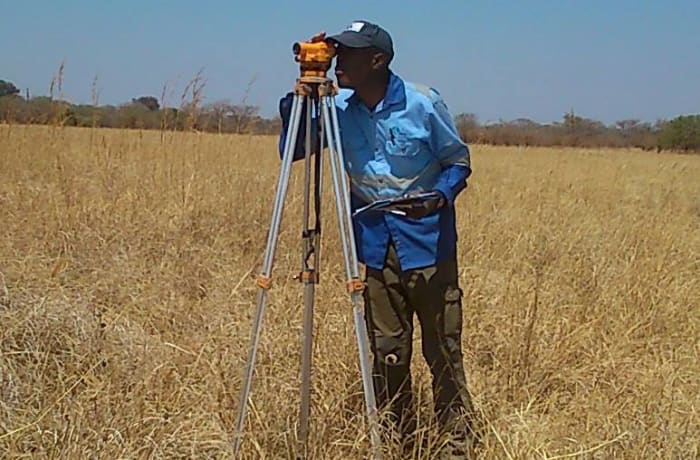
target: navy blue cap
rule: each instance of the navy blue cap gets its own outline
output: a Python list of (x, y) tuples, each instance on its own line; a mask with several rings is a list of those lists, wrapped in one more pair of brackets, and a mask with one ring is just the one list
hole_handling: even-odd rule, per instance
[(365, 21), (354, 21), (345, 30), (338, 34), (328, 37), (327, 39), (348, 47), (357, 48), (375, 47), (392, 57), (394, 53), (392, 40), (388, 32), (379, 26), (375, 24)]

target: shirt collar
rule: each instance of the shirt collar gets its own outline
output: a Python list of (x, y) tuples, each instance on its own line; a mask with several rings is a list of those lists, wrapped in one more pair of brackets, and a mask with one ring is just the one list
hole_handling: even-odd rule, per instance
[[(380, 111), (394, 105), (400, 104), (405, 101), (405, 86), (403, 80), (394, 73), (390, 71), (390, 76), (386, 92), (384, 98), (380, 101), (374, 111)], [(348, 99), (348, 103), (356, 105), (360, 104), (362, 102), (359, 96), (355, 91)]]

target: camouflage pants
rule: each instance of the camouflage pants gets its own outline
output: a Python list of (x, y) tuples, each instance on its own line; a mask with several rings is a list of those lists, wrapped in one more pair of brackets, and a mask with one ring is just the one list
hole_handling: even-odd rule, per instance
[(413, 315), (417, 314), (422, 333), (422, 352), (431, 372), (435, 414), (442, 429), (457, 435), (467, 435), (473, 412), (471, 398), (467, 388), (462, 360), (461, 343), (462, 314), (461, 291), (458, 285), (457, 263), (453, 257), (430, 267), (402, 272), (394, 246), (390, 245), (387, 253), (385, 265), (382, 270), (367, 268), (365, 298), (366, 320), (374, 356), (373, 370), (375, 391), (379, 408), (385, 408), (403, 435), (410, 435), (415, 430), (416, 424), (410, 369), (412, 351)]

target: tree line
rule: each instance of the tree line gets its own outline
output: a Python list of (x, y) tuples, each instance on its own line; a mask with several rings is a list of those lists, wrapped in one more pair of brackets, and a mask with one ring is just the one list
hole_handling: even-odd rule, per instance
[(533, 146), (551, 146), (633, 148), (639, 148), (644, 150), (693, 152), (700, 153), (700, 115), (681, 115), (670, 120), (658, 120), (653, 123), (645, 122), (638, 119), (624, 119), (608, 125), (596, 120), (579, 116), (572, 110), (563, 115), (561, 121), (544, 124), (538, 123), (526, 118), (482, 124), (474, 114), (460, 114), (455, 117), (455, 123), (461, 137), (471, 142), (498, 145)]
[[(20, 90), (11, 82), (0, 80), (0, 122), (27, 124), (59, 124), (65, 126), (100, 127), (134, 129), (191, 130), (221, 133), (256, 134), (278, 134), (282, 125), (279, 117), (267, 118), (260, 116), (258, 107), (246, 104), (235, 104), (225, 100), (200, 105), (202, 87), (195, 79), (185, 91), (192, 94), (177, 107), (163, 107), (163, 101), (153, 96), (141, 96), (121, 105), (75, 104), (45, 96), (33, 97), (20, 95)], [(661, 120), (651, 123), (635, 119), (620, 120), (611, 125), (577, 115), (573, 110), (564, 114), (561, 121), (543, 124), (524, 118), (508, 121), (481, 123), (475, 114), (457, 114), (455, 123), (461, 136), (470, 143), (482, 143), (496, 145), (603, 147), (631, 147), (657, 151), (668, 150), (700, 153), (700, 115), (682, 115), (670, 120)]]
[(201, 87), (193, 86), (191, 90), (193, 94), (188, 100), (184, 100), (176, 107), (161, 107), (163, 101), (153, 96), (143, 96), (137, 97), (126, 103), (118, 105), (74, 104), (49, 96), (30, 97), (21, 95), (19, 89), (11, 83), (0, 80), (0, 122), (24, 124), (47, 124), (67, 126), (116, 128), (129, 129), (192, 130), (225, 133), (247, 133), (263, 134), (280, 131), (281, 121), (274, 119), (267, 119), (260, 116), (258, 107), (245, 104), (235, 104), (229, 101), (223, 100), (201, 105)]

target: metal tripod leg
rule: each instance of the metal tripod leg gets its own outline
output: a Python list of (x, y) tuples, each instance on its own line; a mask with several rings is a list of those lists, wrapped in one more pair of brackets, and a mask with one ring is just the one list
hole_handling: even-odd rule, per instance
[[(313, 333), (313, 314), (315, 287), (320, 272), (319, 268), (321, 227), (320, 212), (321, 170), (321, 159), (320, 152), (314, 149), (313, 168), (314, 181), (313, 186), (313, 204), (311, 193), (312, 159), (312, 140), (316, 139), (319, 129), (312, 130), (312, 112), (315, 108), (314, 100), (307, 98), (306, 129), (303, 224), (302, 235), (302, 265), (300, 279), (304, 287), (304, 301), (301, 368), (301, 391), (299, 421), (298, 438), (300, 450), (304, 458), (308, 457), (307, 444), (309, 430), (311, 373)], [(312, 203), (314, 208), (314, 225), (310, 226), (311, 208)]]
[(239, 410), (234, 435), (233, 456), (237, 457), (245, 424), (247, 405), (250, 392), (255, 362), (262, 324), (268, 290), (271, 286), (271, 274), (278, 235), (283, 212), (283, 206), (287, 191), (299, 125), (302, 113), (302, 103), (304, 96), (297, 94), (294, 98), (290, 116), (291, 120), (287, 134), (283, 155), (283, 162), (278, 181), (272, 216), (272, 223), (268, 235), (262, 270), (258, 280), (259, 291), (257, 301), (256, 313), (254, 318), (247, 364), (239, 401)]
[(341, 241), (349, 290), (353, 306), (353, 316), (357, 341), (362, 380), (372, 449), (372, 458), (381, 459), (379, 429), (376, 402), (371, 371), (369, 341), (364, 315), (362, 296), (364, 286), (361, 280), (350, 211), (350, 203), (348, 187), (343, 171), (343, 155), (336, 109), (333, 97), (325, 95), (321, 97), (321, 108), (328, 146), (336, 203)]

